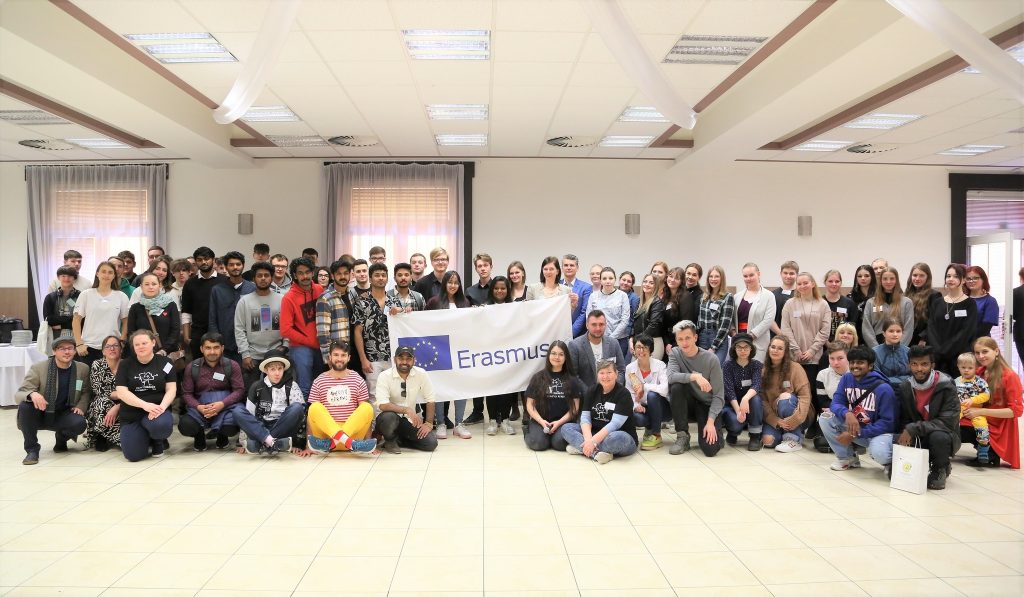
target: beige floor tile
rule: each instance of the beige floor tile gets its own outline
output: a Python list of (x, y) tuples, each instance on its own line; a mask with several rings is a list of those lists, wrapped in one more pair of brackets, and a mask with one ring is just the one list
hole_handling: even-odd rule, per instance
[(184, 528), (158, 548), (158, 553), (206, 554), (234, 554), (256, 530), (256, 526), (238, 526), (216, 525), (204, 526), (192, 525)]
[(403, 555), (399, 560), (390, 587), (390, 591), (482, 591), (484, 579), (479, 571), (483, 565), (483, 557), (479, 555), (459, 557), (459, 566), (452, 566), (452, 557), (407, 557)]
[[(172, 524), (177, 525), (196, 524), (199, 517), (212, 513), (216, 509), (206, 512), (205, 505), (172, 503), (158, 503), (150, 502), (137, 509), (124, 517), (121, 522), (125, 524)], [(220, 516), (225, 516), (225, 512), (219, 512)]]
[(545, 527), (526, 527), (522, 528), (502, 527), (488, 527), (484, 529), (483, 553), (490, 556), (512, 556), (545, 555), (560, 556), (566, 553), (562, 535), (557, 527), (553, 526)]
[(157, 466), (134, 472), (127, 482), (127, 484), (140, 485), (155, 483), (156, 484), (176, 484), (183, 481), (195, 473), (197, 469), (178, 469), (161, 466)]
[(344, 528), (408, 528), (412, 518), (413, 506), (353, 506), (347, 507), (336, 526)]
[(633, 589), (668, 588), (669, 584), (652, 556), (645, 554), (619, 554), (612, 557), (605, 555), (571, 555), (570, 560), (579, 589)]
[(594, 527), (561, 527), (561, 535), (565, 544), (565, 551), (571, 555), (596, 555), (605, 554), (609, 556), (621, 554), (647, 554), (648, 550), (637, 533), (635, 526), (596, 526)]
[(583, 590), (579, 592), (580, 597), (675, 597), (676, 593), (671, 589), (631, 589), (621, 589)]
[(682, 553), (727, 551), (727, 547), (720, 539), (706, 524), (689, 524), (685, 525), (639, 526), (634, 528), (647, 548), (652, 553)]
[[(960, 506), (963, 514), (1015, 514), (1024, 510), (1024, 504), (1001, 494), (991, 493), (981, 494), (943, 494), (943, 498)], [(1024, 496), (1024, 493), (1019, 493), (1018, 496)]]
[(789, 597), (817, 597), (823, 595), (831, 597), (863, 597), (867, 595), (855, 582), (830, 582), (828, 583), (773, 584), (766, 587), (773, 595)]
[(868, 496), (869, 494), (855, 485), (844, 480), (821, 480), (802, 485), (803, 491), (810, 496), (823, 501), (830, 498), (839, 498), (862, 497)]
[(76, 549), (86, 542), (108, 529), (110, 525), (98, 524), (47, 523), (39, 525), (29, 533), (23, 534), (0, 546), (1, 551), (71, 551)]
[[(61, 514), (53, 518), (48, 522), (59, 523), (72, 523), (84, 521), (101, 524), (112, 524), (117, 523), (145, 505), (141, 503), (134, 503), (118, 502), (115, 506), (108, 502), (101, 502), (93, 500), (75, 505)], [(0, 512), (0, 519), (2, 519), (3, 512)]]
[[(35, 502), (31, 500), (25, 500), (14, 504), (0, 511), (0, 524), (15, 523), (28, 523), (37, 524), (49, 522), (57, 522), (56, 518), (78, 506), (80, 502)], [(80, 520), (75, 520), (74, 522), (80, 522)]]
[(1021, 513), (1006, 515), (987, 515), (988, 518), (994, 521), (1018, 532), (1024, 533), (1024, 512), (1019, 512)]
[(90, 468), (68, 480), (72, 482), (79, 482), (100, 483), (117, 484), (127, 482), (138, 473), (129, 467), (114, 467), (102, 465), (98, 465)]
[[(576, 502), (579, 498), (579, 492), (571, 486), (560, 485), (556, 486), (548, 485), (546, 488), (551, 504), (571, 504)], [(618, 503), (618, 499), (608, 486), (592, 488), (587, 494), (587, 500), (589, 504), (611, 504)]]
[(120, 483), (114, 486), (93, 498), (93, 502), (148, 502), (176, 487), (174, 483), (167, 482), (163, 483), (151, 482), (147, 483)]
[(70, 554), (24, 582), (24, 585), (39, 587), (106, 587), (112, 584), (125, 573), (149, 555), (145, 553), (104, 552), (79, 552)]
[(63, 587), (59, 589), (55, 587), (38, 587), (21, 586), (12, 589), (3, 595), (14, 597), (48, 597), (58, 591), (62, 597), (95, 597), (104, 592), (104, 588), (98, 587), (85, 588), (81, 587)]
[[(483, 589), (488, 594), (499, 591), (517, 592), (523, 595), (526, 591), (545, 590), (566, 590), (575, 591), (577, 587), (570, 562), (566, 556), (538, 556), (485, 556), (484, 561), (484, 576)], [(528, 569), (531, 574), (524, 574)]]
[(938, 544), (936, 545), (910, 545), (901, 547), (901, 553), (935, 575), (954, 577), (961, 576), (1004, 576), (1017, 575), (1014, 570), (994, 560), (986, 554), (976, 552), (961, 545), (953, 544)]
[(757, 551), (746, 551), (738, 554), (743, 564), (764, 584), (822, 582), (842, 581), (846, 579), (812, 549), (772, 549)]
[(600, 524), (606, 526), (619, 526), (631, 524), (629, 519), (619, 504), (588, 504), (586, 508), (580, 507), (579, 503), (554, 503), (553, 507), (558, 526), (591, 526), (595, 524)]
[(678, 495), (687, 502), (695, 501), (706, 501), (713, 500), (718, 502), (733, 501), (748, 501), (746, 496), (730, 484), (720, 479), (716, 478), (708, 481), (692, 482), (681, 481), (669, 483), (669, 487)]
[(987, 524), (982, 517), (974, 516), (946, 516), (942, 517), (924, 516), (919, 518), (920, 521), (935, 528), (959, 541), (968, 542), (1011, 541), (1024, 541), (1024, 534), (1000, 524)]
[(187, 554), (153, 553), (117, 580), (114, 586), (124, 588), (185, 588), (200, 589), (227, 560), (229, 556), (218, 554)]
[(653, 556), (673, 588), (684, 587), (717, 587), (744, 586), (758, 583), (757, 579), (737, 556), (729, 552), (698, 553), (657, 553)]
[(170, 538), (183, 529), (176, 525), (116, 525), (100, 533), (83, 544), (76, 550), (87, 552), (143, 552), (147, 553), (155, 551)]
[(38, 526), (36, 523), (2, 523), (0, 526), (0, 545), (1, 545), (25, 533)]
[(954, 516), (966, 514), (963, 507), (936, 494), (940, 492), (929, 492), (919, 496), (900, 491), (900, 494), (894, 494), (881, 498), (885, 501), (915, 516)]
[(198, 594), (192, 589), (151, 589), (133, 588), (129, 589), (119, 588), (108, 588), (102, 593), (102, 597), (193, 597)]
[[(263, 524), (278, 507), (273, 504), (236, 504), (229, 506), (222, 504), (215, 507), (206, 507), (191, 505), (185, 507), (179, 506), (185, 512), (190, 512), (197, 507), (200, 511), (189, 524), (193, 526), (222, 526), (243, 521), (245, 525), (257, 526)], [(159, 506), (167, 506), (166, 503)]]
[(347, 507), (343, 504), (333, 505), (323, 505), (316, 507), (311, 507), (304, 505), (285, 504), (278, 507), (263, 521), (264, 526), (271, 526), (293, 528), (304, 527), (333, 528)]
[(782, 525), (776, 522), (760, 522), (756, 523), (712, 523), (708, 525), (712, 530), (730, 550), (735, 551), (770, 548), (774, 549), (795, 548), (805, 547), (804, 543), (797, 538)]
[(863, 497), (840, 498), (822, 498), (820, 502), (837, 513), (846, 517), (858, 519), (877, 518), (901, 518), (910, 517), (911, 514), (876, 496), (861, 496)]
[(347, 528), (338, 526), (334, 528), (324, 542), (318, 556), (335, 556), (342, 557), (351, 554), (357, 554), (361, 556), (389, 556), (396, 557), (400, 555), (408, 532), (407, 529), (363, 528)]
[(752, 586), (730, 586), (708, 587), (674, 587), (675, 594), (681, 597), (770, 597), (772, 594), (761, 585), (754, 585)]
[(955, 597), (963, 594), (942, 580), (934, 578), (921, 578), (919, 579), (863, 580), (857, 583), (861, 589), (873, 597)]
[(195, 597), (236, 597), (240, 595), (244, 595), (244, 597), (280, 597), (281, 591), (269, 591), (247, 590), (243, 593), (236, 589), (229, 589), (225, 590), (219, 589), (204, 589), (195, 594)]
[(983, 553), (988, 555), (997, 561), (1015, 570), (1019, 573), (1024, 573), (1024, 542), (1019, 541), (1015, 542), (995, 542), (969, 543), (968, 547), (978, 552)]
[(91, 499), (108, 490), (114, 485), (110, 483), (77, 483), (66, 481), (52, 484), (48, 490), (33, 496), (33, 501), (39, 502), (54, 501), (83, 501)]
[(808, 546), (813, 548), (824, 547), (836, 547), (880, 545), (881, 541), (867, 533), (852, 522), (844, 520), (828, 521), (790, 522), (784, 525), (791, 533)]
[(13, 587), (19, 585), (29, 578), (65, 556), (67, 552), (49, 551), (29, 551), (25, 552), (5, 552), (0, 555), (0, 587)]
[(358, 482), (354, 485), (340, 485), (332, 484), (326, 481), (311, 482), (307, 480), (290, 491), (287, 497), (287, 503), (294, 505), (350, 504), (358, 490)]
[(443, 528), (409, 528), (401, 554), (403, 559), (410, 556), (417, 557), (442, 556), (454, 557), (458, 556), (481, 555), (483, 551), (483, 541), (484, 529), (480, 527), (460, 527), (453, 524)]
[(668, 521), (677, 524), (697, 523), (702, 519), (685, 503), (679, 502), (677, 503), (666, 503), (650, 506), (642, 503), (620, 504), (632, 524), (640, 526), (662, 524)]
[(826, 503), (812, 498), (778, 499), (758, 499), (756, 505), (768, 514), (771, 519), (784, 524), (793, 521), (837, 520), (843, 518), (841, 514), (829, 507)]
[(682, 498), (672, 490), (668, 484), (663, 482), (639, 485), (626, 485), (622, 484), (610, 486), (611, 491), (618, 501), (627, 511), (634, 506), (643, 506), (647, 504), (677, 504), (682, 502)]
[(335, 557), (317, 556), (312, 562), (296, 588), (297, 591), (328, 591), (335, 595), (343, 590), (346, 595), (362, 592), (387, 592), (392, 580), (398, 559), (394, 557)]
[(815, 549), (829, 564), (833, 568), (844, 574), (848, 578), (855, 581), (924, 578), (931, 577), (930, 573), (901, 554), (905, 546), (890, 547), (886, 546), (858, 546), (856, 547), (825, 547)]
[(176, 485), (153, 499), (154, 503), (180, 503), (184, 505), (197, 505), (201, 507), (221, 502), (223, 497), (236, 490), (237, 484), (189, 484), (183, 483)]
[(275, 554), (298, 556), (315, 555), (319, 552), (326, 538), (331, 532), (330, 528), (264, 526), (256, 530), (238, 550), (237, 554), (248, 554), (252, 555), (267, 554), (269, 550)]
[[(363, 486), (354, 492), (349, 503), (362, 506), (416, 506), (419, 493), (419, 489), (406, 489), (382, 486), (372, 487)], [(331, 502), (335, 504), (345, 504), (340, 499)], [(437, 489), (444, 491), (445, 487)]]
[(751, 522), (771, 522), (770, 517), (753, 502), (745, 499), (725, 502), (719, 500), (693, 499), (687, 498), (686, 503), (704, 523)]
[(280, 593), (294, 590), (310, 565), (313, 556), (284, 555), (276, 552), (271, 555), (236, 555), (227, 560), (223, 567), (213, 574), (204, 587), (208, 589), (236, 590), (240, 587), (258, 587), (262, 589)]
[(942, 578), (943, 581), (968, 597), (993, 597), (1016, 596), (1024, 594), (1024, 576), (1006, 577), (994, 577), (972, 576), (973, 577)]
[(472, 505), (455, 505), (451, 504), (430, 506), (419, 505), (415, 508), (410, 526), (411, 528), (432, 529), (443, 529), (463, 527), (479, 528), (483, 526), (483, 507), (480, 503)]
[[(539, 503), (535, 505), (511, 505), (496, 507), (485, 505), (483, 527), (491, 528), (511, 527), (515, 528), (528, 527), (547, 527), (558, 526), (552, 505), (545, 503)], [(501, 515), (491, 515), (496, 509)]]
[(875, 519), (855, 520), (854, 524), (886, 544), (893, 545), (924, 543), (954, 543), (958, 540), (941, 531), (939, 527), (930, 525), (919, 519), (903, 518), (905, 519)]

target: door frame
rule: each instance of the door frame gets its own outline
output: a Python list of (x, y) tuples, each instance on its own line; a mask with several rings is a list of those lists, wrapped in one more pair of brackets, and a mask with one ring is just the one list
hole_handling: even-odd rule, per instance
[(968, 252), (966, 220), (967, 208), (967, 196), (970, 191), (1024, 191), (1024, 174), (988, 174), (966, 173), (950, 173), (948, 178), (950, 191), (951, 239), (951, 263), (966, 263)]

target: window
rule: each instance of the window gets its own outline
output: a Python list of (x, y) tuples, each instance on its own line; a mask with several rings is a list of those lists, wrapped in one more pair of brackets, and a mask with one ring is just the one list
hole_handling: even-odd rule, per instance
[(64, 251), (72, 248), (82, 253), (83, 259), (82, 275), (91, 280), (96, 265), (123, 250), (131, 251), (139, 262), (145, 265), (147, 250), (152, 244), (149, 234), (150, 224), (146, 189), (128, 189), (103, 188), (94, 190), (55, 189), (55, 199), (54, 228), (47, 252), (48, 264), (46, 271), (53, 272), (62, 264)]

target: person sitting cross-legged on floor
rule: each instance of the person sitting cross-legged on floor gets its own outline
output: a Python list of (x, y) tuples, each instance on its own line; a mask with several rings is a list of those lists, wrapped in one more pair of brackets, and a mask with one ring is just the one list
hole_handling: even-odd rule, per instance
[(203, 451), (207, 449), (206, 435), (208, 431), (216, 433), (216, 448), (221, 449), (228, 447), (229, 437), (238, 434), (239, 428), (235, 420), (233, 406), (240, 403), (245, 395), (241, 365), (223, 356), (224, 352), (223, 336), (217, 332), (206, 332), (199, 341), (202, 357), (193, 361), (182, 373), (182, 387), (184, 400), (187, 405), (187, 413), (179, 418), (178, 430), (183, 436), (194, 437), (193, 447), (194, 451)]
[[(258, 368), (265, 374), (264, 378), (256, 381), (250, 386), (245, 404), (237, 404), (232, 407), (235, 421), (247, 437), (244, 447), (238, 449), (239, 453), (258, 454), (272, 454), (277, 452), (298, 451), (296, 436), (306, 414), (305, 401), (297, 382), (284, 376), (290, 365), (287, 359), (272, 351), (265, 355)], [(301, 443), (305, 444), (305, 438), (301, 438)]]
[(597, 363), (597, 385), (585, 393), (579, 423), (568, 423), (562, 426), (561, 433), (567, 443), (566, 452), (575, 455), (583, 455), (605, 465), (616, 457), (630, 456), (638, 447), (635, 423), (633, 419), (633, 401), (629, 392), (617, 380), (616, 361), (602, 360)]
[(330, 370), (319, 375), (313, 382), (309, 396), (307, 448), (300, 455), (307, 456), (313, 453), (327, 453), (334, 450), (347, 451), (361, 455), (371, 455), (376, 447), (376, 439), (369, 439), (374, 418), (374, 409), (370, 401), (366, 383), (359, 375), (347, 368), (350, 352), (349, 345), (343, 341), (331, 341), (328, 350)]
[[(392, 367), (383, 371), (378, 377), (375, 392), (376, 403), (380, 411), (375, 425), (384, 438), (384, 450), (392, 454), (400, 454), (402, 447), (431, 452), (437, 448), (438, 441), (429, 422), (434, 420), (435, 398), (433, 387), (425, 370), (415, 366), (415, 353), (412, 346), (404, 345), (396, 350)], [(416, 413), (416, 404), (423, 400), (423, 414)]]
[(70, 335), (57, 337), (51, 344), (54, 356), (32, 365), (15, 396), (18, 405), (17, 424), (23, 435), (26, 455), (23, 461), (24, 466), (38, 464), (40, 447), (37, 437), (38, 430), (55, 430), (55, 441), (54, 452), (67, 452), (67, 440), (75, 438), (86, 430), (86, 421), (82, 413), (89, 403), (91, 394), (88, 365), (74, 361), (75, 351), (75, 341)]

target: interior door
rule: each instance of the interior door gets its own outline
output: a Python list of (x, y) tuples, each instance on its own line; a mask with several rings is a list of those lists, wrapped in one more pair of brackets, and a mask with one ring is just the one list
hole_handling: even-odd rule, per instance
[[(1000, 345), (1003, 353), (1012, 357), (1011, 364), (1018, 370), (1022, 370), (1021, 355), (1017, 354), (1011, 338), (1012, 304), (1012, 289), (1019, 283), (1017, 274), (1024, 260), (1021, 236), (1012, 232), (1001, 232), (968, 238), (968, 264), (979, 266), (984, 269), (988, 276), (991, 288), (990, 293), (1000, 306), (1000, 324), (992, 329), (992, 336)], [(1024, 319), (1024, 314), (1017, 314), (1018, 317)]]

